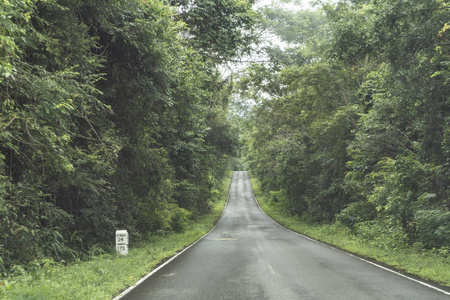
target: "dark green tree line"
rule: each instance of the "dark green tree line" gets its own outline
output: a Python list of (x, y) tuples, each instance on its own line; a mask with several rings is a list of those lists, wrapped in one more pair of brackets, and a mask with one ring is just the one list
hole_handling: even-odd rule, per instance
[(448, 21), (449, 3), (445, 1), (341, 1), (336, 4), (324, 4), (319, 11), (311, 12), (303, 11), (295, 12), (269, 8), (265, 12), (268, 28), (289, 44), (283, 49), (268, 48), (272, 63), (252, 66), (239, 81), (246, 97), (253, 98), (257, 103), (247, 123), (249, 133), (249, 160), (252, 171), (258, 176), (266, 190), (271, 192), (272, 201), (287, 211), (317, 222), (339, 222), (347, 226), (357, 235), (385, 247), (401, 247), (413, 244), (428, 248), (448, 247), (450, 242), (449, 211), (449, 159), (448, 142), (450, 109), (448, 78)]
[(151, 234), (181, 230), (187, 220), (209, 211), (209, 201), (213, 201), (217, 186), (235, 152), (236, 134), (226, 115), (231, 84), (220, 77), (216, 62), (207, 52), (228, 60), (247, 49), (248, 38), (240, 30), (250, 34), (254, 16), (250, 3), (227, 1), (215, 9), (235, 27), (222, 31), (223, 39), (199, 43), (215, 32), (195, 29), (195, 9), (160, 1), (114, 0), (91, 1), (87, 0), (12, 0), (0, 2), (0, 172), (0, 266), (3, 272), (14, 265), (45, 257), (68, 260), (77, 257), (94, 245), (106, 246), (112, 244), (114, 229), (127, 228), (136, 240)]

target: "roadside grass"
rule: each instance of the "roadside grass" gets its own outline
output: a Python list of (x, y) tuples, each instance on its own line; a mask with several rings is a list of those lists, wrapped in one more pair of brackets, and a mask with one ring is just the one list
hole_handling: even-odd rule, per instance
[(136, 248), (130, 245), (129, 255), (123, 256), (112, 254), (104, 254), (98, 255), (87, 261), (72, 263), (66, 266), (49, 260), (44, 262), (32, 272), (22, 270), (22, 275), (9, 278), (0, 278), (0, 299), (33, 299), (37, 300), (60, 299), (111, 299), (120, 294), (120, 292), (133, 285), (141, 278), (149, 273), (159, 265), (200, 238), (212, 229), (222, 212), (227, 198), (232, 172), (230, 171), (223, 183), (219, 199), (212, 204), (212, 212), (188, 225), (182, 233), (175, 233), (164, 236), (152, 236), (149, 241)]
[(443, 286), (450, 287), (450, 260), (449, 256), (440, 255), (431, 251), (424, 251), (411, 248), (403, 249), (381, 249), (374, 246), (350, 233), (347, 227), (336, 224), (329, 225), (317, 224), (310, 224), (296, 216), (292, 216), (282, 212), (279, 208), (270, 204), (267, 198), (261, 190), (260, 184), (257, 179), (251, 178), (252, 183), (255, 196), (260, 206), (269, 216), (280, 224), (294, 231), (302, 234), (371, 261), (375, 261), (380, 264), (394, 269), (399, 272), (437, 283)]

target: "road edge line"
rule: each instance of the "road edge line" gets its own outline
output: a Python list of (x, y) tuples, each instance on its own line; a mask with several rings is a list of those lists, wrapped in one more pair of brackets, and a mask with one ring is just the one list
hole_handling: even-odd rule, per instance
[(233, 173), (228, 190), (228, 194), (227, 199), (221, 214), (219, 218), (216, 221), (212, 229), (210, 230), (201, 237), (191, 244), (176, 254), (159, 266), (143, 277), (139, 280), (133, 285), (128, 288), (112, 299), (114, 300), (118, 300), (120, 299), (129, 293), (142, 283), (147, 279), (174, 260), (190, 248), (199, 242), (215, 229), (216, 225), (218, 222), (223, 216), (225, 210), (228, 204), (230, 196), (230, 189), (233, 178), (235, 174), (235, 172), (233, 172)]
[[(252, 194), (254, 199), (258, 206), (261, 211), (280, 227), (292, 232), (305, 238), (316, 243), (320, 244), (332, 249), (337, 250), (350, 256), (358, 259), (369, 264), (390, 272), (412, 281), (418, 283), (431, 289), (435, 290), (444, 294), (450, 296), (450, 292), (448, 292), (442, 289), (422, 281), (411, 277), (381, 265), (370, 261), (351, 253), (344, 250), (318, 240), (312, 238), (303, 234), (290, 229), (284, 226), (275, 220), (266, 213), (261, 207), (254, 193), (253, 186), (251, 182), (252, 190)], [(250, 179), (250, 174), (249, 177)]]

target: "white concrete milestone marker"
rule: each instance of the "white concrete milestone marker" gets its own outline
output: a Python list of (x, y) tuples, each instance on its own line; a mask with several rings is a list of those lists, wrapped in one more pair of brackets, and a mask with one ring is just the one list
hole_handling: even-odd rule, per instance
[(116, 250), (119, 254), (123, 255), (127, 255), (128, 253), (128, 248), (129, 238), (127, 230), (117, 230), (116, 233)]

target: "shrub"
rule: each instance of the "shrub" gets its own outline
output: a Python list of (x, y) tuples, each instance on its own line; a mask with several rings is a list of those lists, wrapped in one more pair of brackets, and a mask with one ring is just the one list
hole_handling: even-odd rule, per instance
[(170, 226), (173, 231), (178, 232), (182, 232), (188, 224), (190, 218), (192, 214), (188, 211), (175, 205), (172, 205), (171, 210), (172, 208), (172, 214), (170, 222)]
[(374, 219), (376, 215), (376, 210), (374, 205), (368, 202), (354, 202), (344, 209), (336, 216), (336, 220), (342, 224), (350, 228), (350, 229), (354, 229), (354, 225), (357, 223), (369, 220)]
[(385, 250), (400, 249), (405, 248), (408, 244), (409, 239), (407, 234), (399, 222), (394, 219), (387, 219), (381, 219), (370, 221), (363, 222), (355, 224), (357, 237), (361, 240), (366, 241), (375, 246)]
[(417, 229), (418, 239), (426, 248), (430, 248), (450, 247), (450, 212), (436, 209), (437, 210), (421, 210), (416, 213)]

